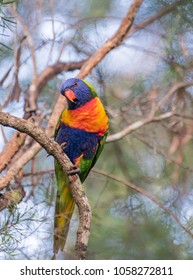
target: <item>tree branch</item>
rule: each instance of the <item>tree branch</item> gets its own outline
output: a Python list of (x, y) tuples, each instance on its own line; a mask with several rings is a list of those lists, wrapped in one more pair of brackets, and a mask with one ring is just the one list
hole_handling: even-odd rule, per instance
[(146, 118), (135, 122), (130, 125), (122, 130), (122, 131), (116, 133), (108, 136), (106, 142), (109, 143), (117, 141), (122, 139), (132, 132), (152, 122), (161, 121), (161, 120), (169, 118), (175, 114), (174, 112), (169, 112), (162, 114), (158, 116), (151, 115)]
[(0, 154), (0, 172), (5, 169), (11, 160), (12, 158), (15, 154), (20, 148), (24, 143), (26, 138), (26, 134), (21, 133), (17, 132), (15, 132), (12, 137), (10, 141), (6, 144), (3, 150)]
[[(10, 115), (5, 113), (0, 112), (0, 122), (2, 125), (14, 128), (21, 132), (26, 133), (32, 137), (51, 155), (60, 163), (65, 173), (73, 167), (73, 165), (66, 155), (64, 154), (62, 149), (58, 143), (49, 139), (44, 131), (36, 126), (29, 120), (27, 121)], [(69, 181), (70, 181), (69, 188), (74, 198), (76, 205), (78, 206), (80, 218), (79, 228), (77, 233), (76, 250), (76, 255), (78, 259), (85, 259), (86, 255), (88, 240), (90, 233), (91, 213), (91, 209), (79, 179), (79, 175), (70, 176)], [(0, 178), (0, 189), (2, 189), (1, 183), (3, 179), (6, 175), (5, 175)]]
[(167, 102), (165, 101), (169, 101), (167, 100), (172, 97), (174, 93), (175, 93), (179, 90), (184, 88), (193, 86), (193, 81), (183, 81), (181, 82), (177, 82), (174, 84), (172, 86), (162, 99), (156, 104), (155, 109), (156, 110), (160, 109), (161, 106)]
[(133, 0), (133, 2), (130, 7), (126, 15), (118, 29), (114, 35), (104, 43), (104, 45), (100, 48), (89, 58), (87, 62), (85, 62), (81, 68), (80, 72), (77, 77), (82, 78), (86, 77), (99, 62), (113, 49), (119, 46), (126, 37), (132, 25), (136, 15), (143, 1), (144, 0)]

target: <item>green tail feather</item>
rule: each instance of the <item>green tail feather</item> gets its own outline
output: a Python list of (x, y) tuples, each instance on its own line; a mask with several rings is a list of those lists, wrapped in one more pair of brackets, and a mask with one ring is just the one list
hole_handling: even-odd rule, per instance
[(55, 169), (57, 184), (58, 190), (57, 188), (56, 204), (55, 209), (54, 230), (54, 253), (57, 254), (59, 250), (63, 251), (68, 233), (70, 222), (74, 209), (75, 203), (73, 198), (68, 188), (69, 181), (67, 176), (63, 171), (60, 165), (56, 160), (55, 163)]

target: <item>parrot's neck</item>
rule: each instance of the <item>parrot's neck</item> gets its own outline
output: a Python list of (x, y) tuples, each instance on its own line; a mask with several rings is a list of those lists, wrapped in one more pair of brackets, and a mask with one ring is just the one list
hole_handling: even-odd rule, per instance
[(61, 121), (62, 119), (62, 122), (70, 127), (81, 129), (88, 132), (93, 132), (98, 134), (99, 135), (103, 136), (108, 130), (108, 118), (105, 111), (103, 106), (99, 98), (95, 96), (92, 100), (88, 102), (83, 106), (74, 110), (69, 110), (67, 109), (63, 111)]

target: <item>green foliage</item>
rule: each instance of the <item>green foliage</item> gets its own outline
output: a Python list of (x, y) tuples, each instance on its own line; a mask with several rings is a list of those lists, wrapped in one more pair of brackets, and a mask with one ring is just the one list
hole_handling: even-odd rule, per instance
[[(183, 246), (174, 244), (173, 239), (170, 234), (170, 230), (165, 227), (160, 227), (160, 224), (164, 224), (162, 220), (157, 221), (155, 216), (148, 217), (140, 212), (137, 216), (140, 214), (140, 221), (136, 221), (133, 216), (119, 219), (108, 215), (103, 216), (103, 220), (96, 222), (95, 216), (93, 222), (94, 228), (91, 233), (91, 237), (89, 245), (89, 259), (160, 259), (181, 259), (181, 252), (183, 252)], [(191, 258), (187, 251), (187, 258)]]
[(26, 238), (31, 234), (29, 230), (29, 229), (34, 230), (33, 225), (32, 227), (33, 222), (37, 222), (42, 223), (44, 219), (39, 217), (37, 220), (37, 214), (34, 208), (30, 208), (26, 206), (24, 210), (18, 210), (17, 208), (13, 209), (10, 211), (5, 211), (1, 213), (0, 226), (0, 259), (9, 258), (15, 258), (19, 254), (18, 249), (20, 245), (22, 240)]
[[(0, 36), (7, 36), (6, 33), (6, 29), (12, 31), (12, 28), (15, 27), (16, 22), (15, 21), (13, 18), (13, 17), (7, 15), (7, 11), (4, 11), (6, 5), (12, 4), (16, 2), (16, 0), (10, 1), (5, 1), (1, 0), (0, 3)], [(4, 48), (10, 51), (12, 51), (12, 48), (2, 42), (0, 42), (0, 55), (4, 50)]]

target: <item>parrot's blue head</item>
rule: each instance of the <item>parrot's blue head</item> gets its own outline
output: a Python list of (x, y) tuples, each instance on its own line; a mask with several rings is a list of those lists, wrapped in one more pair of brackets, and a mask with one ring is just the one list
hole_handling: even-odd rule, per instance
[(66, 97), (68, 105), (68, 108), (71, 110), (76, 109), (84, 105), (91, 100), (97, 95), (94, 89), (90, 84), (83, 80), (76, 78), (70, 78), (63, 83), (60, 90), (61, 94)]

